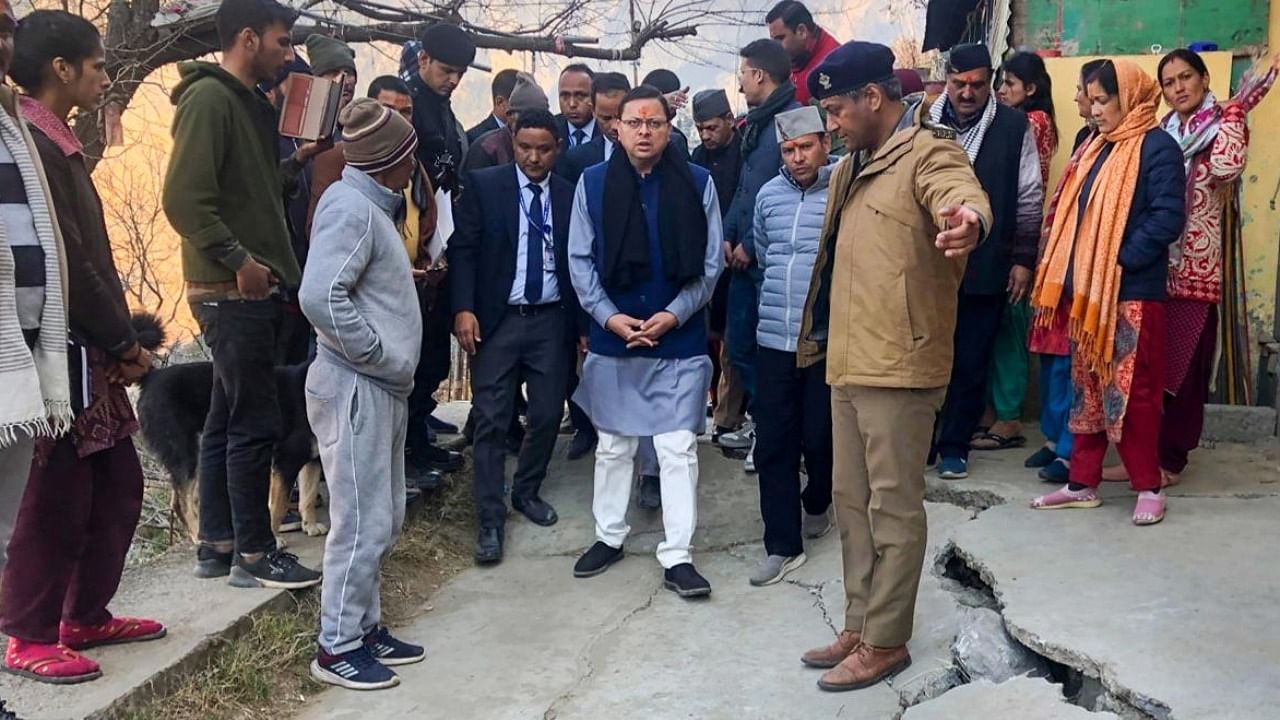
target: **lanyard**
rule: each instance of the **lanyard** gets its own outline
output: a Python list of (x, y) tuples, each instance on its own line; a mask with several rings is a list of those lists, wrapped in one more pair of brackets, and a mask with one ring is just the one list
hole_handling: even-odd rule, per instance
[(549, 223), (550, 209), (550, 204), (549, 200), (543, 204), (543, 217), (541, 223), (532, 214), (531, 208), (526, 204), (522, 188), (519, 193), (520, 207), (528, 222), (531, 227), (538, 227), (542, 230), (544, 244), (551, 245), (551, 227)]

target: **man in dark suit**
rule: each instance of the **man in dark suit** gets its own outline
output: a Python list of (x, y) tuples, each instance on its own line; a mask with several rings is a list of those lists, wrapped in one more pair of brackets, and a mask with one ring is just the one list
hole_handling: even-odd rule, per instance
[(556, 122), (548, 111), (537, 110), (522, 113), (515, 126), (515, 163), (467, 173), (468, 187), (486, 190), (464, 193), (448, 253), (453, 283), (454, 332), (464, 350), (474, 356), (472, 367), (473, 404), (476, 420), (474, 443), (474, 491), (480, 526), (475, 553), (477, 564), (501, 561), (507, 510), (504, 498), (506, 438), (520, 381), (528, 381), (528, 426), (511, 490), (512, 507), (538, 525), (550, 526), (559, 520), (555, 510), (539, 496), (558, 431), (578, 329), (579, 310), (567, 264), (568, 232), (574, 186), (551, 173), (560, 151)]
[(568, 66), (561, 72), (558, 82), (559, 113), (556, 117), (559, 129), (563, 152), (589, 142), (602, 132), (595, 120), (593, 112), (592, 91), (595, 73), (585, 64), (575, 63)]
[(506, 127), (506, 118), (510, 96), (517, 82), (518, 71), (514, 69), (507, 69), (495, 74), (491, 84), (492, 112), (479, 123), (466, 131), (466, 139), (469, 146), (486, 133), (495, 130)]
[(622, 97), (632, 88), (625, 75), (613, 72), (595, 74), (592, 86), (593, 113), (598, 131), (590, 141), (565, 152), (555, 172), (575, 184), (585, 168), (606, 161), (611, 155), (617, 139), (617, 124)]

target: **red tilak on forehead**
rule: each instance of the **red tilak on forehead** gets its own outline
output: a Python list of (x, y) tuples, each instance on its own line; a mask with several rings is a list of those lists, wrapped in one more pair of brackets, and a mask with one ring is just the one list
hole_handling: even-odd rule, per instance
[(665, 119), (665, 113), (660, 103), (654, 102), (646, 102), (642, 103), (636, 103), (634, 107), (636, 115), (644, 120), (652, 117), (660, 117)]
[(952, 78), (966, 84), (979, 84), (986, 82), (985, 71), (981, 70), (975, 70), (966, 72), (953, 74)]

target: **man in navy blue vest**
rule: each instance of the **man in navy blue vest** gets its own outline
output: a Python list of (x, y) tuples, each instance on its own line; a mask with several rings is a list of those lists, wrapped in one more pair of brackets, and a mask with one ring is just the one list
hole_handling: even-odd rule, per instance
[(713, 367), (706, 353), (706, 308), (722, 266), (721, 221), (714, 184), (705, 169), (688, 163), (686, 156), (670, 144), (672, 112), (659, 91), (645, 85), (628, 92), (620, 106), (619, 150), (608, 161), (586, 169), (576, 190), (570, 232), (570, 270), (580, 301), (593, 320), (582, 380), (574, 398), (590, 417), (598, 433), (593, 504), (597, 541), (575, 564), (575, 577), (597, 576), (623, 556), (622, 546), (630, 530), (625, 518), (631, 495), (633, 460), (641, 437), (652, 436), (659, 462), (665, 538), (656, 553), (665, 570), (664, 586), (684, 597), (706, 596), (712, 589), (691, 563), (690, 547), (696, 525), (697, 437), (705, 428), (705, 405)]
[(931, 121), (954, 129), (990, 202), (994, 223), (985, 242), (970, 256), (959, 295), (951, 380), (937, 426), (935, 443), (939, 475), (946, 480), (968, 477), (967, 462), (971, 439), (985, 407), (987, 379), (995, 343), (1006, 304), (1021, 302), (1028, 294), (1034, 274), (1043, 208), (1039, 155), (1025, 114), (997, 102), (992, 96), (992, 61), (986, 46), (973, 44), (954, 47), (948, 61), (947, 90), (930, 109)]
[(522, 111), (514, 127), (515, 163), (470, 172), (448, 253), (451, 271), (454, 332), (465, 352), (474, 356), (472, 375), (475, 424), (474, 447), (474, 492), (480, 528), (474, 555), (478, 564), (501, 561), (507, 512), (504, 497), (506, 435), (511, 423), (520, 382), (528, 382), (528, 424), (511, 490), (511, 506), (537, 525), (548, 526), (558, 522), (555, 510), (538, 496), (558, 433), (574, 345), (578, 336), (578, 307), (568, 270), (567, 250), (573, 189), (567, 181), (551, 174), (559, 152), (558, 126), (548, 110)]

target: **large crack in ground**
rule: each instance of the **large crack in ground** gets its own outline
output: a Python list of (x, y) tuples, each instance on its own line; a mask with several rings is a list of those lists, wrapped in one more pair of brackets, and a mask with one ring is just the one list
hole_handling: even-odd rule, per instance
[(637, 616), (652, 608), (655, 598), (663, 589), (662, 584), (654, 588), (643, 602), (626, 613), (617, 621), (591, 638), (578, 656), (578, 663), (581, 671), (570, 687), (554, 699), (543, 713), (543, 720), (556, 720), (563, 705), (572, 699), (577, 692), (592, 679), (596, 671), (595, 653), (601, 642), (621, 631)]
[(1049, 680), (1062, 686), (1063, 697), (1070, 703), (1093, 712), (1110, 711), (1128, 720), (1171, 720), (1172, 712), (1170, 707), (1157, 699), (1148, 697), (1122, 685), (1106, 665), (1070, 648), (1047, 642), (1035, 633), (1007, 620), (994, 577), (980, 560), (951, 543), (938, 556), (934, 570), (963, 589), (959, 601), (963, 604), (971, 603), (975, 597), (990, 598), (984, 605), (998, 611), (1010, 636), (1019, 645), (1042, 660), (1049, 669)]

